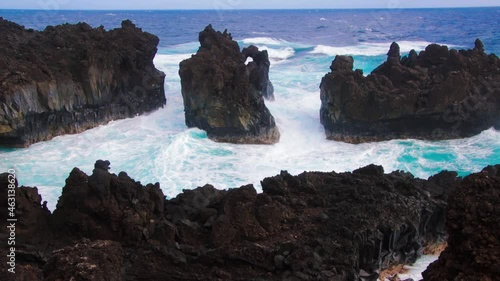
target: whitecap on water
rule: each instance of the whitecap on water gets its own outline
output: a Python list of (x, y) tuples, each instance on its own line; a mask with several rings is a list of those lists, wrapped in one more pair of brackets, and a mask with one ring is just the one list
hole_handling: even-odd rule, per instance
[[(385, 55), (388, 51), (392, 42), (385, 43), (365, 43), (357, 45), (351, 46), (336, 46), (318, 45), (309, 53), (314, 54), (321, 54), (330, 56), (343, 55), (373, 56)], [(424, 41), (398, 41), (397, 43), (399, 44), (401, 53), (407, 53), (413, 49), (417, 51), (423, 50), (431, 43)]]
[[(408, 265), (403, 268), (407, 271), (404, 273), (398, 274), (400, 280), (412, 279), (416, 281), (418, 280), (422, 280), (423, 279), (422, 274), (422, 272), (426, 270), (429, 265), (430, 264), (438, 259), (439, 256), (435, 255), (425, 255), (421, 257), (412, 265)], [(389, 280), (385, 280), (383, 281), (387, 281)]]
[(251, 34), (264, 35), (270, 34), (267, 32), (262, 32), (252, 31)]
[(295, 50), (291, 47), (275, 48), (271, 48), (267, 46), (257, 46), (261, 51), (263, 50), (267, 50), (271, 64), (271, 67), (286, 60), (287, 59), (293, 57), (295, 53)]
[(242, 43), (247, 44), (253, 44), (272, 45), (279, 45), (277, 46), (287, 45), (288, 42), (284, 40), (280, 39), (273, 38), (269, 37), (255, 37), (253, 38), (245, 38), (241, 40)]

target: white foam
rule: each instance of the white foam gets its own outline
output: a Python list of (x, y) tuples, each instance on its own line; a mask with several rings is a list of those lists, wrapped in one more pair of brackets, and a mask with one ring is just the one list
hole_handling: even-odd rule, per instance
[(271, 48), (267, 46), (257, 46), (261, 51), (263, 50), (267, 50), (272, 67), (275, 64), (279, 63), (290, 58), (294, 56), (295, 52), (295, 50), (291, 47), (285, 47), (277, 49), (275, 48)]
[[(317, 59), (291, 60), (286, 63), (276, 64), (269, 76), (275, 87), (276, 101), (267, 103), (280, 129), (281, 139), (279, 143), (271, 146), (223, 144), (210, 141), (201, 130), (186, 129), (178, 71), (179, 62), (191, 55), (191, 47), (176, 49), (176, 54), (160, 54), (155, 57), (155, 65), (166, 73), (166, 86), (167, 106), (151, 114), (134, 118), (116, 121), (87, 131), (81, 134), (56, 137), (51, 141), (34, 144), (27, 149), (21, 149), (10, 152), (0, 151), (1, 158), (0, 169), (16, 168), (21, 185), (41, 186), (40, 192), (44, 200), (49, 201), (49, 208), (53, 208), (69, 173), (74, 166), (90, 174), (97, 159), (107, 159), (111, 161), (111, 172), (126, 171), (131, 177), (144, 183), (159, 182), (165, 194), (172, 197), (183, 190), (210, 183), (219, 188), (231, 188), (251, 183), (259, 190), (262, 178), (276, 175), (283, 169), (295, 174), (305, 171), (348, 171), (373, 163), (383, 166), (387, 172), (399, 169), (413, 172), (417, 177), (426, 178), (444, 168), (451, 170), (475, 172), (487, 164), (500, 163), (500, 131), (488, 130), (475, 137), (461, 140), (434, 142), (396, 140), (377, 143), (367, 143), (355, 145), (326, 140), (319, 118), (320, 101), (318, 88), (322, 77), (326, 72), (329, 65), (319, 67)], [(428, 151), (435, 151), (444, 155), (452, 155), (455, 160), (431, 160)]]
[(288, 43), (287, 41), (279, 39), (268, 37), (254, 37), (252, 38), (247, 38), (240, 40), (245, 44), (253, 44), (272, 45), (279, 45), (277, 46), (285, 45)]
[[(333, 46), (319, 45), (314, 48), (310, 53), (315, 54), (324, 54), (330, 56), (342, 55), (367, 56), (373, 56), (382, 55), (386, 55), (392, 42), (389, 43), (366, 43), (353, 46)], [(404, 53), (408, 52), (413, 49), (417, 51), (423, 50), (431, 43), (424, 41), (397, 41), (400, 47), (400, 51)]]
[[(439, 256), (435, 255), (425, 255), (421, 257), (414, 263), (416, 264), (404, 266), (404, 269), (407, 269), (406, 273), (403, 273), (399, 274), (400, 281), (401, 280), (412, 279), (416, 281), (418, 280), (422, 280), (423, 279), (422, 272), (426, 270), (429, 265), (433, 262), (437, 260)], [(383, 281), (390, 281), (387, 279)]]
[(52, 211), (56, 209), (56, 205), (57, 205), (60, 194), (57, 192), (52, 191), (55, 190), (60, 190), (60, 186), (37, 186), (39, 194), (43, 194), (42, 197), (43, 201), (41, 202), (46, 201), (47, 203), (47, 208)]
[(166, 65), (171, 64), (169, 65), (177, 64), (181, 61), (190, 58), (194, 53), (192, 54), (159, 54), (155, 56), (154, 61), (155, 65), (159, 64), (162, 65)]
[[(173, 65), (178, 66), (179, 62), (186, 59), (190, 58), (194, 53), (187, 53), (165, 54), (159, 54), (155, 56), (154, 61), (155, 65), (162, 65), (166, 67), (164, 71), (172, 73), (178, 70), (172, 69)], [(269, 57), (272, 66), (290, 58), (294, 56), (295, 50), (291, 47), (273, 48), (266, 46), (258, 45), (259, 50), (267, 50)]]

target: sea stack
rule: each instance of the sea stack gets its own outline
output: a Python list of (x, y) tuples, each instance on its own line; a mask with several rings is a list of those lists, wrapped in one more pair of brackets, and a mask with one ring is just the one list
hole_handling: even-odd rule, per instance
[(157, 36), (144, 32), (128, 20), (122, 22), (121, 28), (107, 31), (101, 26), (95, 29), (84, 23), (49, 26), (43, 31), (35, 31), (0, 18), (0, 146), (25, 147), (33, 143), (50, 139), (59, 135), (81, 132), (113, 120), (131, 117), (153, 111), (165, 105), (164, 84), (165, 74), (154, 67), (153, 61), (159, 41)]
[(486, 55), (481, 40), (476, 40), (474, 48), (469, 50), (451, 50), (446, 46), (432, 44), (419, 54), (412, 50), (409, 55), (401, 58), (398, 43), (393, 43), (390, 48), (387, 60), (365, 78), (361, 70), (353, 70), (353, 58), (349, 56), (336, 56), (330, 68), (331, 72), (324, 76), (320, 86), (322, 103), (320, 113), (320, 118), (328, 139), (354, 143), (388, 140), (398, 138), (410, 138), (434, 140), (469, 137), (492, 127), (500, 129), (500, 59), (494, 54)]
[[(227, 31), (221, 32), (214, 30), (210, 24), (199, 35), (200, 48), (194, 56), (181, 62), (179, 73), (181, 80), (183, 98), (185, 110), (185, 119), (187, 127), (196, 127), (206, 131), (209, 138), (218, 142), (223, 142), (247, 144), (273, 144), (279, 141), (280, 134), (273, 117), (264, 102), (264, 98), (273, 99), (273, 88), (268, 76), (270, 64), (267, 51), (259, 51), (257, 47), (252, 45), (240, 51), (238, 44)], [(249, 56), (253, 61), (245, 63)]]

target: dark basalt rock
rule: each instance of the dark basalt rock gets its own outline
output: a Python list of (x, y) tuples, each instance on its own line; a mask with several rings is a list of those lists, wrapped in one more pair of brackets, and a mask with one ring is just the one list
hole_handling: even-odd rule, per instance
[(72, 280), (105, 281), (120, 281), (124, 279), (122, 275), (124, 270), (123, 265), (123, 260), (124, 254), (120, 243), (112, 241), (104, 241), (100, 240), (94, 241), (84, 240), (72, 246), (67, 247), (54, 251), (50, 259), (44, 267), (44, 280)]
[(436, 262), (432, 263), (423, 274), (424, 280), (434, 281), (453, 280), (498, 280), (500, 273), (500, 165), (486, 167), (480, 174), (472, 175), (464, 179), (462, 187), (450, 197), (448, 208), (446, 214), (446, 225), (449, 236), (447, 242), (448, 246)]
[[(190, 58), (181, 62), (179, 73), (181, 79), (186, 125), (190, 127), (197, 127), (206, 131), (209, 138), (219, 142), (265, 144), (272, 144), (279, 141), (280, 134), (273, 117), (265, 105), (263, 97), (273, 100), (273, 88), (268, 76), (270, 63), (268, 57), (267, 51), (258, 51), (258, 47), (250, 46), (241, 51), (236, 41), (232, 40), (231, 34), (217, 32), (209, 24), (199, 35), (200, 47), (197, 53)], [(254, 60), (245, 65), (245, 61), (249, 56)]]
[(251, 44), (250, 46), (242, 50), (242, 54), (245, 61), (249, 58), (252, 58), (252, 61), (248, 62), (247, 67), (250, 74), (250, 82), (255, 88), (259, 90), (264, 98), (270, 100), (274, 100), (274, 88), (272, 83), (269, 79), (269, 75), (270, 63), (268, 54), (266, 50), (260, 52), (257, 47)]
[(1, 218), (6, 222), (8, 218), (12, 218), (9, 210), (15, 210), (15, 219), (22, 215), (22, 220), (18, 219), (15, 223), (16, 234), (16, 238), (23, 239), (28, 239), (35, 243), (46, 243), (47, 235), (50, 235), (47, 226), (50, 222), (50, 218), (51, 214), (46, 205), (47, 201), (42, 203), (42, 199), (36, 187), (18, 187), (17, 178), (13, 184), (15, 187), (15, 204), (13, 208), (8, 204), (12, 202), (12, 200), (7, 198), (12, 198), (12, 194), (8, 194), (7, 189), (12, 180), (7, 173), (0, 174), (0, 186), (2, 189), (0, 193), (0, 206), (4, 211), (1, 212)]
[(117, 175), (108, 173), (109, 161), (99, 161), (95, 165), (92, 176), (88, 176), (77, 168), (72, 169), (53, 215), (52, 220), (55, 229), (70, 236), (94, 239), (120, 241), (125, 245), (134, 245), (153, 237), (161, 241), (169, 240), (161, 227), (165, 223), (164, 214), (165, 197), (158, 183), (144, 186), (133, 180), (123, 171)]
[[(32, 197), (30, 208), (25, 207), (17, 215), (19, 221), (29, 222), (17, 238), (17, 265), (24, 276), (39, 278), (43, 272), (44, 280), (66, 279), (73, 275), (86, 280), (97, 280), (105, 271), (107, 280), (357, 280), (377, 280), (379, 270), (398, 264), (413, 263), (425, 245), (443, 241), (445, 237), (444, 212), (448, 195), (456, 189), (462, 189), (462, 180), (452, 172), (442, 172), (427, 180), (415, 179), (410, 173), (398, 172), (384, 174), (382, 167), (373, 165), (361, 168), (351, 173), (332, 173), (307, 172), (294, 177), (283, 170), (278, 176), (262, 180), (263, 193), (258, 194), (252, 184), (229, 190), (217, 190), (211, 184), (192, 190), (185, 190), (175, 198), (166, 201), (158, 185), (143, 185), (133, 180), (123, 172), (116, 175), (109, 172), (110, 162), (98, 160), (90, 177), (75, 167), (68, 178), (54, 213), (50, 214), (35, 194), (37, 190), (25, 187), (17, 188), (18, 203)], [(6, 195), (5, 174), (0, 177), (2, 195)], [(473, 176), (489, 182), (484, 173)], [(105, 263), (105, 268), (92, 266)]]
[(23, 27), (0, 18), (0, 146), (24, 147), (39, 141), (47, 140), (58, 135), (81, 132), (116, 119), (126, 118), (153, 111), (165, 105), (164, 84), (165, 74), (154, 67), (153, 62), (159, 40), (157, 36), (144, 32), (128, 20), (122, 22), (122, 28), (107, 31), (102, 27), (93, 29), (85, 23), (49, 26), (42, 32), (27, 30)]
[(349, 56), (336, 56), (330, 68), (331, 72), (324, 76), (320, 86), (322, 103), (320, 113), (320, 117), (328, 139), (355, 143), (386, 140), (395, 138), (442, 139), (469, 137), (491, 127), (500, 128), (500, 59), (494, 54), (486, 55), (481, 41), (477, 39), (474, 49), (459, 51), (435, 44), (430, 45), (419, 54), (412, 50), (408, 56), (401, 58), (399, 46), (395, 43), (391, 44), (387, 60), (365, 78), (361, 70), (353, 70), (353, 58)]

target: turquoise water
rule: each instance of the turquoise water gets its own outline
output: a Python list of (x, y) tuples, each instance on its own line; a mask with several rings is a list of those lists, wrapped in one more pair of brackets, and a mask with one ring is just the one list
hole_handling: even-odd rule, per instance
[[(217, 24), (237, 28), (233, 35), (243, 47), (252, 43), (269, 51), (272, 63), (270, 76), (275, 88), (276, 101), (266, 103), (275, 118), (281, 133), (280, 143), (271, 146), (222, 144), (210, 141), (203, 130), (185, 128), (178, 64), (197, 50), (196, 34), (208, 21), (196, 17), (196, 23), (179, 30), (169, 29), (160, 31), (161, 45), (154, 64), (166, 74), (166, 85), (167, 106), (148, 115), (113, 122), (76, 135), (59, 136), (50, 141), (37, 143), (25, 149), (0, 149), (0, 172), (12, 168), (16, 169), (20, 184), (38, 187), (49, 208), (54, 209), (66, 178), (74, 166), (90, 174), (97, 159), (111, 160), (111, 172), (126, 171), (131, 177), (144, 183), (159, 182), (165, 194), (172, 198), (184, 189), (190, 189), (209, 183), (218, 188), (233, 188), (252, 182), (260, 190), (260, 180), (286, 170), (293, 174), (309, 171), (348, 171), (373, 163), (383, 166), (387, 172), (395, 170), (408, 171), (421, 178), (426, 178), (442, 170), (455, 170), (462, 176), (480, 170), (486, 165), (500, 163), (500, 132), (491, 129), (471, 138), (433, 142), (417, 140), (396, 140), (355, 145), (326, 140), (319, 118), (319, 84), (336, 54), (349, 54), (355, 56), (355, 66), (368, 73), (383, 61), (391, 42), (396, 39), (405, 53), (412, 49), (421, 50), (433, 42), (441, 42), (456, 46), (471, 46), (475, 38), (487, 33), (488, 50), (498, 49), (498, 32), (494, 26), (477, 28), (466, 35), (452, 36), (456, 29), (450, 29), (446, 32), (438, 28), (417, 36), (418, 27), (401, 26), (396, 30), (379, 31), (363, 26), (357, 29), (367, 31), (335, 39), (320, 37), (332, 31), (334, 20), (326, 14), (309, 19), (322, 27), (317, 33), (298, 32), (301, 38), (294, 40), (294, 31), (288, 30), (287, 24), (271, 28), (255, 26), (253, 30), (238, 31), (238, 24), (225, 18)], [(128, 12), (146, 29), (152, 31), (161, 27), (161, 21), (153, 23), (133, 12)], [(75, 18), (89, 18), (91, 23), (100, 22), (101, 18), (117, 17), (118, 12), (93, 18), (84, 13), (68, 12)], [(8, 16), (29, 25), (29, 21), (19, 13), (9, 12)], [(349, 23), (348, 12), (338, 12), (342, 26)], [(55, 16), (49, 20), (55, 24), (64, 20)], [(433, 12), (419, 11), (422, 16), (432, 17)], [(434, 21), (439, 22), (440, 13), (436, 13)], [(292, 11), (305, 18), (304, 12)], [(191, 35), (188, 42), (185, 34)]]
[[(319, 121), (319, 82), (328, 69), (331, 56), (310, 51), (298, 54), (290, 52), (287, 42), (264, 42), (262, 38), (254, 40), (271, 50), (272, 58), (271, 78), (275, 86), (276, 101), (266, 103), (276, 119), (282, 135), (280, 143), (271, 146), (222, 144), (209, 141), (205, 132), (197, 129), (187, 129), (184, 124), (183, 106), (180, 91), (180, 80), (177, 74), (179, 62), (197, 50), (196, 44), (184, 44), (161, 49), (155, 60), (156, 66), (166, 73), (167, 106), (149, 115), (118, 121), (75, 135), (59, 136), (50, 141), (35, 144), (26, 149), (2, 149), (0, 153), (3, 159), (0, 169), (16, 168), (21, 185), (38, 186), (49, 207), (54, 208), (65, 179), (73, 167), (78, 167), (90, 174), (96, 159), (107, 159), (111, 161), (111, 172), (126, 171), (130, 176), (144, 183), (159, 182), (167, 196), (174, 196), (184, 189), (189, 189), (209, 183), (219, 188), (230, 188), (252, 183), (259, 188), (261, 179), (278, 174), (283, 169), (295, 174), (305, 171), (349, 171), (371, 163), (382, 165), (386, 171), (403, 170), (411, 172), (418, 177), (425, 178), (444, 169), (458, 171), (461, 176), (478, 171), (486, 165), (500, 162), (500, 133), (491, 129), (471, 138), (436, 142), (413, 140), (396, 140), (355, 145), (325, 140), (323, 129)], [(385, 56), (372, 49), (374, 56), (356, 56), (357, 65), (367, 71), (376, 67)], [(252, 43), (252, 39), (248, 38), (239, 42)], [(415, 47), (426, 45), (418, 42)], [(358, 52), (355, 47), (350, 52)]]

